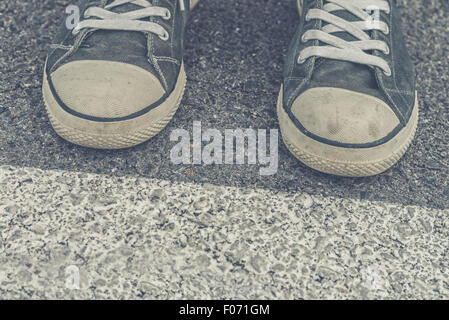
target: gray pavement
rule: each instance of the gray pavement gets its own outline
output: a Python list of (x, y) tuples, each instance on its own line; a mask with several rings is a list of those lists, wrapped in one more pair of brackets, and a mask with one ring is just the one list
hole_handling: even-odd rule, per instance
[[(40, 91), (43, 66), (48, 47), (63, 18), (65, 6), (77, 1), (51, 0), (3, 0), (0, 4), (0, 210), (0, 298), (36, 298), (43, 297), (78, 298), (82, 297), (207, 298), (302, 298), (448, 298), (447, 255), (449, 192), (448, 96), (449, 4), (447, 0), (403, 1), (403, 23), (408, 46), (416, 66), (421, 118), (416, 139), (403, 159), (386, 173), (375, 177), (357, 179), (332, 177), (302, 166), (280, 142), (278, 174), (260, 177), (258, 166), (209, 166), (175, 165), (170, 162), (170, 132), (179, 128), (191, 130), (193, 121), (201, 121), (203, 128), (247, 128), (264, 129), (279, 128), (274, 107), (282, 78), (283, 58), (298, 19), (294, 0), (260, 0), (261, 6), (250, 0), (202, 0), (194, 11), (187, 34), (185, 62), (189, 80), (184, 100), (175, 118), (164, 131), (150, 141), (135, 148), (119, 151), (100, 151), (75, 146), (59, 138), (52, 130), (44, 110)], [(65, 268), (72, 264), (79, 267), (81, 274), (81, 290), (64, 290)], [(208, 212), (195, 216), (195, 210), (203, 206), (203, 192), (209, 192)], [(159, 188), (171, 196), (159, 195)]]
[(418, 1), (409, 0), (404, 9), (404, 27), (408, 45), (417, 70), (421, 118), (416, 140), (402, 161), (387, 173), (373, 178), (351, 179), (332, 177), (311, 170), (301, 164), (280, 144), (280, 167), (277, 176), (261, 177), (255, 166), (173, 166), (169, 160), (170, 149), (175, 144), (169, 141), (169, 133), (176, 128), (191, 129), (193, 121), (202, 121), (203, 128), (247, 128), (266, 129), (279, 127), (274, 109), (282, 78), (283, 57), (298, 19), (294, 1), (264, 0), (261, 6), (250, 0), (202, 0), (194, 11), (187, 35), (185, 60), (189, 80), (185, 98), (173, 122), (160, 134), (149, 142), (135, 148), (116, 152), (97, 151), (74, 146), (62, 140), (52, 131), (43, 106), (40, 87), (45, 55), (52, 38), (63, 20), (65, 6), (73, 1), (56, 1), (44, 0), (20, 1), (7, 0), (0, 3), (0, 71), (0, 163), (43, 168), (75, 170), (118, 175), (135, 174), (174, 181), (199, 182), (233, 186), (256, 186), (272, 190), (298, 191), (324, 195), (376, 200), (441, 208), (448, 207), (449, 196), (448, 177), (448, 109), (449, 73), (447, 54), (449, 50), (449, 7), (446, 0)]
[(214, 186), (210, 184), (177, 183), (134, 176), (120, 177), (81, 173), (1, 166), (0, 171), (0, 297), (23, 299), (135, 299), (432, 299), (449, 299), (449, 229), (446, 222), (449, 211), (376, 202), (315, 196), (299, 193), (273, 192), (269, 190)]

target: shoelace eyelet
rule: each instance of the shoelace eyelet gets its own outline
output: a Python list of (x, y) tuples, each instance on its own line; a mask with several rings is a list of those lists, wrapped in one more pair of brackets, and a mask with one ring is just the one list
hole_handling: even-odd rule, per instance
[(301, 38), (301, 42), (304, 43), (308, 42), (309, 41), (305, 36), (305, 34), (303, 34)]
[(171, 14), (170, 10), (167, 9), (166, 12), (165, 16), (163, 16), (164, 21), (165, 20), (167, 20), (171, 19)]
[(299, 55), (297, 61), (298, 64), (303, 64), (306, 60), (307, 59), (302, 59), (301, 55)]
[(78, 35), (80, 31), (77, 25), (75, 28), (73, 28), (71, 32), (73, 36), (74, 36)]
[(168, 41), (169, 39), (169, 33), (165, 31), (163, 35), (159, 35), (159, 38), (164, 41)]

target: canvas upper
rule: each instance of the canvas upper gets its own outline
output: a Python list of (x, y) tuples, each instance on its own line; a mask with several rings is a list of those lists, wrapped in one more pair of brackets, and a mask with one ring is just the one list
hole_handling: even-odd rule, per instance
[[(107, 10), (113, 13), (122, 14), (149, 8), (148, 4), (158, 8), (155, 15), (138, 19), (147, 28), (151, 21), (151, 29), (157, 33), (139, 30), (112, 30), (90, 27), (79, 30), (68, 30), (64, 25), (55, 40), (47, 60), (45, 74), (53, 95), (64, 110), (81, 118), (96, 121), (114, 121), (132, 119), (158, 106), (174, 89), (182, 65), (184, 29), (190, 12), (189, 0), (142, 0), (140, 4), (133, 4), (128, 1), (114, 0), (102, 0), (98, 1), (84, 0), (80, 4), (81, 22), (88, 20), (103, 20), (95, 16), (85, 17), (86, 12), (97, 13), (92, 8), (107, 8), (114, 2), (114, 7)], [(123, 26), (135, 25), (133, 21)], [(160, 14), (166, 12), (166, 17)]]
[[(368, 50), (364, 52), (386, 62), (389, 72), (377, 66), (318, 56), (311, 56), (301, 62), (301, 54), (307, 47), (328, 45), (318, 40), (309, 40), (302, 38), (308, 30), (321, 30), (330, 23), (319, 19), (311, 19), (308, 15), (311, 9), (323, 9), (325, 5), (338, 5), (339, 0), (304, 0), (302, 6), (302, 15), (294, 37), (289, 47), (284, 70), (283, 107), (298, 129), (303, 133), (316, 140), (333, 146), (357, 148), (372, 148), (393, 139), (398, 132), (407, 125), (411, 116), (415, 100), (415, 79), (414, 68), (405, 44), (401, 28), (401, 16), (395, 0), (384, 1), (389, 7), (388, 11), (380, 10), (379, 20), (389, 28), (383, 31), (377, 30), (364, 31), (371, 40), (378, 40), (378, 44), (385, 43), (381, 50)], [(361, 19), (346, 10), (337, 10), (329, 13), (347, 21), (361, 23)], [(330, 34), (348, 42), (360, 40), (348, 32), (338, 31)], [(344, 113), (353, 113), (350, 117), (345, 118), (338, 114), (341, 110)], [(370, 0), (354, 0), (350, 3), (360, 1), (369, 4)], [(343, 104), (347, 106), (345, 110)]]

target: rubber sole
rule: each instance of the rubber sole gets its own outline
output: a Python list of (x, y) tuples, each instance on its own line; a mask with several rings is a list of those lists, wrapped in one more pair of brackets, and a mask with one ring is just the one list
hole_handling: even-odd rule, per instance
[(405, 153), (409, 147), (415, 135), (418, 123), (419, 111), (417, 96), (415, 99), (415, 105), (409, 123), (394, 138), (382, 145), (371, 148), (345, 148), (333, 146), (314, 140), (303, 133), (298, 129), (283, 108), (283, 89), (281, 88), (277, 105), (277, 112), (282, 136), (284, 142), (288, 149), (296, 158), (309, 167), (322, 172), (339, 176), (356, 177), (363, 177), (377, 175), (387, 170), (397, 163)]
[(45, 73), (43, 84), (43, 95), (46, 108), (50, 121), (56, 133), (66, 140), (75, 144), (87, 147), (99, 149), (121, 149), (131, 147), (137, 145), (146, 141), (162, 131), (172, 118), (176, 112), (182, 99), (186, 83), (186, 77), (183, 65), (182, 65), (176, 86), (171, 95), (159, 106), (139, 117), (128, 120), (113, 122), (99, 122), (83, 119), (66, 112), (58, 103), (54, 97), (47, 82)]
[[(175, 88), (169, 97), (159, 106), (145, 114), (136, 118), (129, 120), (114, 122), (99, 122), (83, 119), (75, 116), (65, 111), (57, 102), (51, 91), (45, 73), (42, 88), (44, 100), (49, 119), (56, 133), (64, 139), (72, 143), (86, 147), (98, 149), (122, 149), (132, 147), (140, 144), (152, 138), (165, 128), (171, 120), (178, 109), (184, 93), (186, 84), (186, 76), (183, 63), (182, 64)], [(192, 8), (197, 4), (199, 0), (191, 0), (190, 4)]]

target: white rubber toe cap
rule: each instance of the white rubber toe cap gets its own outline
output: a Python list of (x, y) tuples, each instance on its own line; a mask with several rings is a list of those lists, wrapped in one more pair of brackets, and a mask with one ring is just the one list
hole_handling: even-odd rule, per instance
[(139, 67), (129, 64), (119, 62), (107, 61), (84, 60), (71, 62), (63, 65), (51, 74), (51, 80), (58, 96), (67, 107), (78, 113), (89, 116), (103, 118), (120, 118), (136, 113), (160, 100), (165, 92), (159, 80), (151, 73)]
[(349, 144), (365, 144), (377, 141), (384, 138), (390, 134), (400, 123), (396, 115), (386, 103), (379, 99), (369, 95), (338, 88), (329, 88), (315, 88), (307, 90), (296, 99), (292, 106), (292, 113), (296, 117), (303, 127), (311, 133), (321, 138), (340, 143)]

